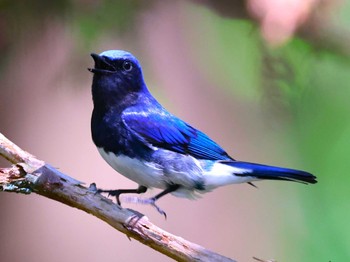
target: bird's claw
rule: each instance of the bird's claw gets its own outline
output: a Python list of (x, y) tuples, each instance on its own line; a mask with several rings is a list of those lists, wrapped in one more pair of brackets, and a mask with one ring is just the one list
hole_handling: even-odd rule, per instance
[(107, 191), (97, 188), (96, 183), (91, 183), (89, 186), (88, 190), (92, 192), (96, 195), (96, 194), (100, 194), (105, 192)]
[(121, 193), (120, 190), (105, 190), (97, 188), (95, 183), (91, 183), (93, 184), (90, 184), (89, 189), (90, 191), (94, 192), (95, 195), (103, 193), (108, 193), (107, 197), (112, 196), (116, 197), (116, 200), (119, 206), (121, 206), (121, 203), (119, 197)]
[(97, 189), (96, 183), (91, 183), (89, 186), (88, 190), (96, 194), (100, 193), (97, 191), (100, 189)]
[(147, 198), (147, 199), (136, 197), (128, 197), (122, 200), (130, 203), (143, 204), (144, 204), (153, 206), (157, 211), (167, 219), (167, 215), (165, 211), (160, 208), (156, 203), (156, 199), (154, 198)]
[(104, 193), (107, 191), (97, 188), (96, 183), (91, 183), (89, 186), (88, 190), (91, 192), (95, 193), (93, 194), (95, 195), (103, 193)]

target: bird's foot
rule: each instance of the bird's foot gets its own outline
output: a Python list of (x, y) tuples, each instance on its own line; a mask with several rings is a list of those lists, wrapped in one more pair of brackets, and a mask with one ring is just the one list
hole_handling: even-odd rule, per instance
[(120, 194), (124, 193), (123, 192), (122, 190), (109, 190), (97, 189), (97, 191), (96, 192), (100, 194), (101, 193), (107, 193), (109, 198), (109, 196), (117, 197), (116, 198), (116, 200), (119, 206), (121, 206), (121, 202), (119, 198)]
[(156, 198), (146, 198), (132, 197), (133, 196), (129, 197), (123, 198), (123, 201), (131, 203), (142, 204), (150, 205), (154, 207), (157, 211), (167, 219), (167, 217), (166, 212), (159, 207), (156, 203)]
[(89, 186), (88, 190), (96, 194), (97, 194), (97, 189), (98, 191), (96, 184), (97, 183), (91, 183)]
[(119, 197), (123, 192), (123, 190), (105, 190), (97, 188), (96, 184), (95, 183), (91, 183), (88, 189), (96, 194), (94, 195), (104, 193), (108, 193), (108, 196), (115, 196), (116, 198), (116, 200), (119, 206), (121, 206), (121, 203)]

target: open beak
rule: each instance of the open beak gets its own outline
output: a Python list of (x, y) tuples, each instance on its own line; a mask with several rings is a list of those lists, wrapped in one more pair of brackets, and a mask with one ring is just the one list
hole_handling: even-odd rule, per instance
[(93, 73), (113, 73), (113, 71), (115, 71), (113, 66), (109, 63), (108, 62), (104, 57), (99, 55), (95, 53), (91, 53), (91, 57), (92, 57), (95, 63), (95, 64), (94, 68), (88, 68), (89, 71)]

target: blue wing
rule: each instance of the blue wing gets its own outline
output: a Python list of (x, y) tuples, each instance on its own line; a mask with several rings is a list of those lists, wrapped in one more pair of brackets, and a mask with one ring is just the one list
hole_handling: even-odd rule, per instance
[(223, 149), (206, 135), (200, 131), (192, 127), (180, 119), (172, 115), (163, 109), (154, 109), (151, 111), (147, 111), (131, 110), (129, 109), (123, 112), (122, 117), (123, 121), (127, 128), (131, 131), (138, 137), (156, 147), (174, 151), (183, 154), (190, 155), (196, 158), (202, 159), (219, 160), (225, 160), (232, 159)]

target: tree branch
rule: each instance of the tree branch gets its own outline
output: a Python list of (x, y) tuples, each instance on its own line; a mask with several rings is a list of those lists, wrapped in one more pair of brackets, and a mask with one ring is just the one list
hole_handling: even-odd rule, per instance
[(235, 261), (220, 255), (165, 231), (151, 223), (147, 217), (133, 210), (122, 208), (108, 199), (90, 189), (83, 186), (81, 182), (62, 173), (46, 163), (23, 150), (13, 143), (0, 133), (0, 155), (14, 164), (9, 168), (0, 168), (0, 191), (14, 192), (28, 194), (33, 192), (43, 196), (60, 202), (69, 206), (77, 208), (95, 216), (104, 221), (119, 231), (162, 253), (178, 261)]

